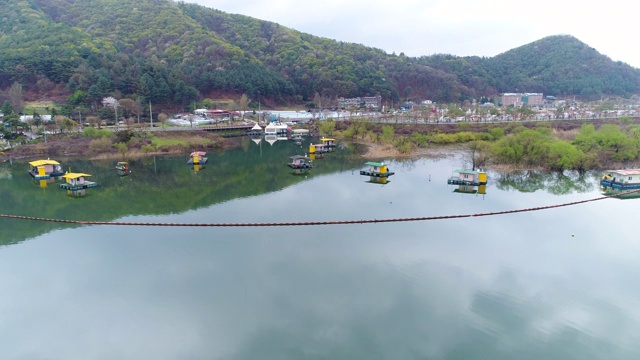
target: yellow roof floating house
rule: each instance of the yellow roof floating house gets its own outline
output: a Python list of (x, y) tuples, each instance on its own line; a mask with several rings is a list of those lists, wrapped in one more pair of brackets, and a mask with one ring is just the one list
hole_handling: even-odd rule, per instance
[(323, 144), (328, 147), (334, 147), (336, 146), (335, 141), (336, 140), (332, 138), (328, 138), (324, 137), (320, 139)]
[(45, 160), (37, 160), (29, 162), (29, 174), (38, 180), (43, 179), (48, 179), (52, 177), (57, 177), (62, 175), (63, 173), (60, 163), (54, 160), (47, 159)]
[(60, 184), (60, 187), (69, 190), (79, 190), (97, 186), (97, 183), (95, 182), (85, 180), (86, 177), (90, 177), (90, 174), (80, 173), (67, 173), (61, 176), (67, 181), (64, 183)]

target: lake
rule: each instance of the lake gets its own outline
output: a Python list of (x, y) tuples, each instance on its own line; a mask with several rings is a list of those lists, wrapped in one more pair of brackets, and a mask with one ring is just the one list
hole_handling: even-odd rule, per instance
[[(340, 225), (276, 226), (212, 226), (222, 224), (253, 224), (419, 218), (496, 212), (571, 203), (600, 197), (597, 173), (583, 175), (534, 172), (490, 173), (485, 193), (462, 193), (446, 183), (454, 170), (464, 166), (464, 154), (407, 160), (385, 159), (394, 174), (386, 184), (371, 183), (358, 173), (366, 161), (356, 156), (354, 146), (344, 146), (316, 161), (307, 174), (296, 175), (285, 165), (293, 155), (304, 155), (305, 149), (286, 141), (255, 143), (245, 137), (237, 149), (207, 155), (210, 161), (200, 171), (186, 165), (186, 157), (155, 157), (131, 162), (131, 175), (119, 177), (112, 161), (60, 160), (64, 168), (89, 173), (99, 186), (74, 195), (58, 187), (59, 181), (40, 183), (27, 175), (27, 159), (0, 164), (0, 200), (2, 214), (93, 222), (149, 223), (144, 225), (88, 225), (0, 218), (0, 347), (3, 359), (573, 359), (628, 359), (640, 357), (640, 248), (637, 237), (637, 200), (607, 199), (536, 211), (447, 219)], [(172, 223), (209, 226), (153, 226)]]

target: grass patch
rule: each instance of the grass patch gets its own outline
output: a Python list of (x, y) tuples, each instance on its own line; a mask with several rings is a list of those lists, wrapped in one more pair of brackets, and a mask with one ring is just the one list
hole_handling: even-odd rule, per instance
[(55, 108), (57, 111), (61, 110), (62, 106), (51, 101), (28, 101), (24, 103), (22, 114), (33, 114), (34, 111), (41, 115), (51, 115), (51, 109)]
[(188, 141), (184, 139), (167, 138), (163, 138), (153, 137), (152, 139), (152, 143), (157, 147), (165, 146), (182, 145), (187, 145)]

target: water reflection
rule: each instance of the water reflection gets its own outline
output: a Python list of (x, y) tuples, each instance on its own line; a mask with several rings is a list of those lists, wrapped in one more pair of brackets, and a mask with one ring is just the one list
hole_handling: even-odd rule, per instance
[[(0, 219), (2, 242), (19, 244), (0, 247), (0, 287), (6, 296), (0, 296), (0, 347), (5, 358), (213, 358), (236, 359), (274, 358), (579, 359), (631, 359), (640, 356), (640, 289), (635, 285), (640, 274), (635, 221), (637, 202), (606, 200), (575, 206), (527, 213), (431, 221), (323, 226), (239, 227), (75, 226)], [(293, 143), (279, 141), (261, 150), (249, 142), (242, 150), (211, 156), (207, 169), (195, 175), (182, 158), (145, 159), (131, 163), (132, 175), (119, 178), (111, 165), (83, 163), (75, 167), (89, 170), (102, 184), (81, 200), (64, 196), (64, 191), (50, 184), (45, 193), (17, 171), (0, 180), (0, 198), (4, 211), (77, 219), (172, 223), (219, 223), (409, 218), (418, 216), (484, 213), (599, 197), (597, 177), (523, 172), (515, 175), (491, 172), (486, 188), (487, 198), (458, 193), (459, 187), (446, 184), (452, 169), (459, 168), (459, 159), (385, 160), (395, 172), (390, 186), (371, 186), (359, 172), (363, 161), (346, 152), (334, 151), (313, 165), (313, 176), (294, 176), (282, 161), (300, 150)], [(603, 221), (602, 214), (618, 214)]]
[(516, 190), (522, 192), (533, 192), (543, 190), (556, 195), (568, 194), (574, 192), (584, 193), (593, 190), (594, 182), (598, 175), (595, 173), (571, 171), (559, 172), (529, 171), (516, 171), (495, 173), (498, 190)]

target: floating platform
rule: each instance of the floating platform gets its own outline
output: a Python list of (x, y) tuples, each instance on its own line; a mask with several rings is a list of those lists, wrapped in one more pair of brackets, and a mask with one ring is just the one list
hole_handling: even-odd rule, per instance
[(389, 171), (385, 173), (382, 173), (373, 171), (365, 170), (361, 170), (360, 173), (360, 175), (364, 175), (374, 177), (388, 177), (395, 174), (394, 173), (394, 172)]
[(61, 183), (59, 186), (64, 189), (69, 190), (80, 190), (90, 188), (97, 187), (98, 183), (97, 182), (87, 181), (83, 181), (85, 182), (81, 184)]
[(486, 185), (487, 183), (486, 181), (480, 182), (482, 181), (474, 180), (463, 180), (457, 177), (453, 177), (447, 180), (447, 184), (452, 185), (458, 185), (475, 186)]
[(618, 190), (623, 190), (640, 189), (640, 183), (622, 183), (613, 181), (610, 179), (608, 180), (601, 180), (600, 185), (606, 188), (612, 188)]

